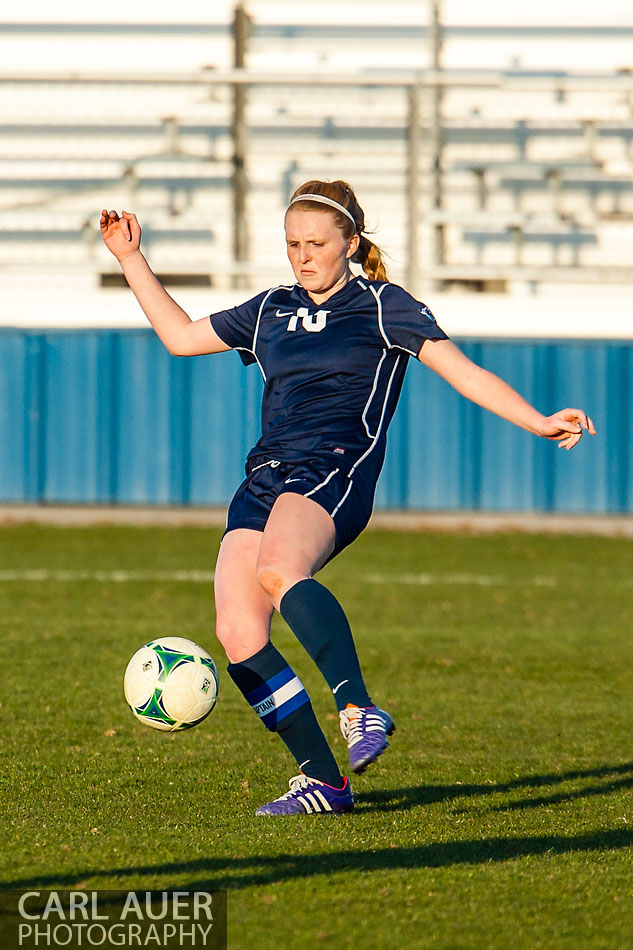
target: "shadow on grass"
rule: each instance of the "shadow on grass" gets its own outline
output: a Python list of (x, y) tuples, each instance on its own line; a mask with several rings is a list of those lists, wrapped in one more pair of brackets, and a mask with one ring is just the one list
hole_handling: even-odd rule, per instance
[[(165, 879), (164, 885), (152, 883), (153, 888), (181, 890), (186, 887), (208, 890), (240, 888), (348, 871), (372, 872), (405, 869), (434, 868), (495, 863), (530, 856), (534, 857), (619, 850), (633, 847), (633, 830), (613, 829), (602, 832), (572, 836), (501, 837), (427, 844), (415, 847), (350, 850), (326, 853), (292, 855), (213, 857), (191, 861), (102, 869), (86, 869), (78, 873), (0, 882), (0, 888), (67, 887), (104, 878), (122, 880), (132, 878), (130, 887), (139, 889), (139, 877), (163, 875)], [(189, 875), (192, 879), (185, 885), (171, 883), (176, 875)]]
[[(444, 786), (429, 785), (396, 789), (377, 790), (356, 796), (358, 811), (404, 811), (421, 806), (458, 799), (508, 794), (520, 789), (540, 789), (547, 786), (554, 787), (576, 781), (591, 779), (601, 779), (605, 781), (569, 791), (527, 798), (492, 806), (492, 811), (507, 811), (538, 807), (602, 795), (617, 790), (633, 787), (633, 761), (618, 765), (597, 767), (590, 769), (518, 777), (504, 783), (456, 784)], [(461, 813), (467, 809), (462, 809), (455, 813)]]
[[(153, 878), (152, 887), (168, 890), (189, 887), (200, 889), (235, 889), (346, 871), (377, 871), (420, 868), (435, 868), (504, 862), (519, 858), (615, 851), (633, 847), (633, 831), (619, 828), (572, 836), (556, 835), (513, 837), (497, 837), (433, 843), (408, 847), (336, 851), (325, 853), (291, 855), (217, 856), (190, 861), (110, 868), (88, 868), (71, 874), (49, 875), (0, 882), (0, 889), (36, 887), (70, 887), (90, 881), (95, 888), (100, 879), (108, 879), (108, 887), (112, 888), (112, 879), (122, 882), (129, 878), (131, 888), (139, 888), (139, 879), (148, 876)], [(633, 763), (556, 774), (520, 777), (503, 784), (435, 786), (359, 794), (359, 815), (373, 811), (407, 809), (466, 796), (487, 796), (511, 792), (517, 789), (539, 787), (586, 779), (608, 779), (603, 785), (593, 784), (587, 788), (569, 794), (528, 800), (529, 807), (586, 795), (606, 794), (613, 790), (633, 785)], [(188, 884), (171, 885), (174, 876), (191, 876)], [(269, 819), (254, 819), (264, 828)], [(519, 802), (501, 807), (526, 807)], [(356, 819), (351, 816), (344, 820), (347, 826)], [(156, 876), (164, 878), (164, 884), (156, 883)], [(614, 782), (613, 776), (628, 776)], [(327, 822), (328, 818), (307, 819)]]

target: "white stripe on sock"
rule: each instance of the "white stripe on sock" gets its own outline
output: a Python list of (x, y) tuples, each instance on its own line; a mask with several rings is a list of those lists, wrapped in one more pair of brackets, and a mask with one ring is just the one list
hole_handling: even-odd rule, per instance
[(274, 708), (279, 709), (283, 704), (287, 702), (304, 689), (302, 683), (296, 675), (294, 678), (267, 697), (256, 704), (253, 708), (257, 715), (261, 718), (271, 713)]

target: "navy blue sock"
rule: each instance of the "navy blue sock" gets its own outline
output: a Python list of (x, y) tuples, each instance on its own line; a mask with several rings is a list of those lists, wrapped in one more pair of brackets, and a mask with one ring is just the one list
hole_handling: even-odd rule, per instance
[(332, 691), (339, 711), (343, 709), (350, 703), (360, 706), (370, 706), (371, 702), (364, 683), (350, 627), (344, 611), (332, 593), (315, 580), (311, 578), (297, 582), (283, 597), (280, 604), (280, 612), (298, 639), (313, 659)]
[(228, 672), (238, 688), (269, 730), (278, 733), (304, 773), (337, 788), (342, 786), (343, 780), (331, 750), (317, 721), (308, 695), (301, 682), (276, 648), (270, 642), (250, 658), (238, 663), (229, 663)]

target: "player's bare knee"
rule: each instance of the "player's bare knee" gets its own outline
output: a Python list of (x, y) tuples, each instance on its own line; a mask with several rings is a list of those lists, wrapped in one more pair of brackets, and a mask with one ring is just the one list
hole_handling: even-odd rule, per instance
[(219, 615), (216, 622), (216, 635), (224, 650), (226, 655), (230, 662), (241, 662), (261, 650), (268, 640), (268, 630), (260, 624), (231, 612), (226, 614)]
[(215, 631), (217, 638), (222, 645), (228, 656), (234, 652), (234, 648), (240, 643), (244, 636), (244, 623), (240, 622), (240, 618), (238, 614), (232, 611), (218, 613), (216, 620)]

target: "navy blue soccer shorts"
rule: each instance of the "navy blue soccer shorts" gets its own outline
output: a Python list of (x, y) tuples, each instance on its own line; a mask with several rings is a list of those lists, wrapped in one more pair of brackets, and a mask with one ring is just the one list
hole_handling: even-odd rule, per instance
[(371, 492), (359, 481), (349, 477), (346, 471), (335, 467), (329, 459), (312, 459), (300, 462), (289, 462), (274, 460), (254, 459), (251, 470), (233, 497), (228, 510), (226, 533), (238, 528), (246, 528), (263, 532), (275, 501), (283, 493), (295, 493), (311, 499), (322, 507), (333, 519), (336, 533), (334, 550), (330, 559), (355, 540), (365, 527), (371, 514), (373, 502), (373, 485)]

